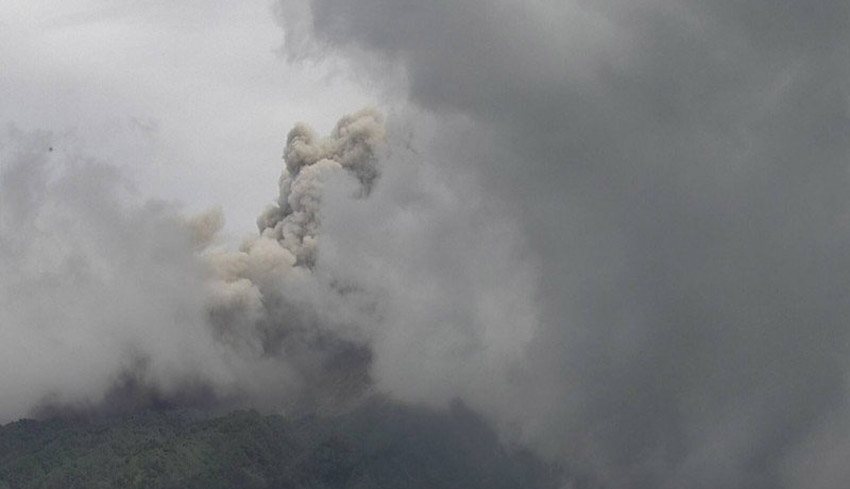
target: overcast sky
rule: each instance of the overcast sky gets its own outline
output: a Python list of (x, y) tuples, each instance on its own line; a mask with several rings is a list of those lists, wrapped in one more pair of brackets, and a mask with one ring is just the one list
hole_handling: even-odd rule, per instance
[(365, 83), (354, 83), (332, 63), (322, 61), (291, 66), (280, 55), (284, 35), (273, 14), (273, 5), (267, 1), (191, 1), (77, 0), (66, 2), (12, 0), (0, 3), (0, 93), (0, 120), (24, 130), (41, 129), (61, 134), (71, 133), (88, 154), (125, 168), (144, 198), (177, 199), (193, 211), (219, 204), (225, 211), (229, 228), (238, 235), (254, 229), (255, 215), (274, 198), (286, 133), (296, 121), (306, 120), (324, 132), (330, 129), (340, 115), (378, 102)]

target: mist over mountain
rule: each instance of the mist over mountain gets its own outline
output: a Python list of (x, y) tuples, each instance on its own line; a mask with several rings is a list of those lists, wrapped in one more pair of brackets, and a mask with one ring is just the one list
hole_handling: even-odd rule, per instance
[[(120, 161), (105, 161), (96, 145), (70, 131), (40, 130), (10, 121), (0, 136), (0, 424), (23, 418), (92, 420), (193, 409), (218, 416), (236, 409), (258, 410), (248, 425), (285, 425), (317, 415), (316, 430), (380, 431), (386, 409), (402, 414), (393, 434), (434, 432), (477, 461), (456, 434), (470, 428), (486, 453), (520, 446), (545, 474), (545, 463), (567, 469), (556, 483), (568, 488), (840, 489), (850, 484), (850, 403), (847, 381), (850, 370), (850, 259), (850, 5), (846, 1), (582, 0), (511, 2), (500, 0), (276, 0), (273, 11), (283, 43), (273, 60), (309, 74), (328, 69), (317, 87), (342, 77), (372, 93), (379, 107), (348, 112), (324, 136), (303, 123), (280, 127), (280, 179), (234, 193), (267, 195), (253, 231), (234, 246), (222, 207), (190, 213), (197, 189), (187, 182), (175, 201), (151, 198), (136, 191)], [(134, 24), (117, 11), (49, 25), (53, 36), (80, 25), (162, 28), (171, 14), (185, 23), (190, 15), (156, 8)], [(219, 145), (222, 138), (204, 134), (205, 112), (185, 126), (169, 126), (198, 146)], [(331, 451), (343, 467), (371, 449), (352, 441)], [(234, 118), (253, 100), (221, 97), (212, 105)], [(225, 169), (239, 182), (257, 165), (233, 162)], [(488, 472), (508, 458), (499, 456), (469, 470)], [(5, 434), (56, 425), (23, 424), (3, 428)], [(208, 46), (200, 41), (179, 60), (194, 60)], [(386, 455), (418, 445), (399, 441)], [(153, 139), (159, 126), (150, 122), (142, 132)], [(312, 451), (304, 444), (281, 460)], [(13, 59), (29, 59), (26, 42)], [(311, 470), (293, 486), (310, 486)], [(377, 394), (393, 408), (369, 403)], [(316, 105), (344, 103), (315, 96)], [(214, 173), (219, 163), (192, 167)]]

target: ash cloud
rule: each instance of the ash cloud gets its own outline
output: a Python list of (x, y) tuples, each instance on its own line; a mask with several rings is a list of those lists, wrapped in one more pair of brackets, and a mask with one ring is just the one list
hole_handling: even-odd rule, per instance
[(368, 370), (372, 358), (361, 326), (367, 301), (312, 272), (324, 182), (332, 173), (348, 171), (359, 184), (359, 192), (346, 197), (366, 196), (377, 177), (377, 150), (384, 140), (383, 119), (372, 109), (343, 118), (328, 138), (319, 138), (303, 124), (290, 131), (284, 156), (287, 164), (280, 181), (280, 200), (259, 218), (259, 233), (248, 237), (237, 252), (215, 246), (223, 220), (219, 209), (186, 219), (176, 204), (165, 202), (140, 202), (132, 197), (118, 170), (68, 148), (62, 135), (26, 132), (11, 127), (3, 134), (0, 157), (0, 379), (0, 421), (28, 415), (114, 413), (171, 406), (233, 407), (246, 405), (263, 409), (288, 411), (334, 409), (367, 391), (371, 382)]
[(226, 364), (205, 328), (203, 286), (205, 272), (193, 255), (189, 235), (176, 209), (163, 202), (134, 205), (116, 168), (90, 160), (64, 147), (63, 137), (49, 133), (26, 133), (11, 127), (3, 132), (0, 179), (0, 345), (2, 396), (0, 400), (0, 417), (6, 422), (48, 402), (79, 406), (98, 402), (110, 385), (141, 359), (149, 365), (140, 381), (158, 385), (164, 395), (177, 392), (184, 383), (193, 382), (197, 372), (225, 380)]
[[(388, 304), (440, 304), (449, 319), (427, 307), (396, 317), (374, 344), (377, 383), (405, 399), (463, 397), (514, 436), (592, 475), (601, 487), (809, 488), (846, 486), (850, 472), (836, 462), (847, 452), (848, 290), (850, 119), (850, 6), (845, 2), (764, 1), (510, 2), (479, 0), (420, 2), (401, 0), (281, 0), (278, 8), (291, 57), (341, 56), (366, 72), (383, 66), (374, 79), (382, 82), (399, 67), (406, 73), (408, 108), (398, 112), (403, 124), (435, 135), (417, 151), (431, 156), (436, 184), (423, 191), (420, 202), (403, 190), (385, 189), (383, 212), (395, 213), (396, 225), (349, 211), (359, 224), (335, 223), (327, 245), (344, 235), (371, 254), (371, 269), (404, 270), (402, 276), (420, 279), (387, 292)], [(463, 314), (470, 295), (497, 284), (527, 294), (516, 301), (535, 313), (511, 321), (523, 335), (512, 353), (481, 361), (497, 341), (471, 326), (479, 316)], [(478, 241), (468, 236), (484, 226), (513, 229)], [(472, 210), (482, 202), (500, 204), (498, 216)], [(471, 175), (472, 186), (446, 182), (456, 173)], [(348, 273), (373, 284), (370, 272), (348, 266)], [(411, 245), (416, 261), (398, 253), (399, 245)], [(432, 213), (404, 212), (425, 202)], [(387, 187), (410, 188), (410, 180), (387, 182)], [(481, 253), (502, 246), (492, 258)]]
[[(345, 171), (356, 178), (358, 189), (346, 198), (367, 197), (378, 175), (377, 152), (385, 138), (383, 118), (376, 111), (367, 109), (341, 119), (328, 138), (317, 137), (307, 125), (299, 124), (289, 132), (284, 153), (286, 167), (279, 180), (279, 199), (256, 220), (260, 233), (247, 237), (237, 252), (213, 250), (203, 255), (215, 274), (208, 285), (210, 317), (214, 328), (224, 341), (264, 365), (261, 382), (254, 386), (253, 400), (267, 396), (269, 405), (285, 405), (293, 409), (310, 409), (330, 400), (323, 397), (349, 394), (367, 386), (370, 354), (363, 325), (368, 321), (361, 309), (368, 306), (368, 299), (354, 294), (345, 294), (334, 282), (333, 277), (314, 274), (325, 182), (336, 172)], [(192, 220), (196, 235), (207, 237), (216, 235), (210, 228), (222, 225), (218, 210)], [(298, 386), (286, 389), (268, 389), (281, 378), (292, 377), (292, 370)], [(335, 384), (345, 384), (343, 388), (327, 388)]]
[[(377, 148), (386, 135), (380, 118), (372, 110), (345, 117), (327, 139), (299, 125), (288, 138), (278, 201), (258, 219), (259, 230), (236, 251), (219, 248), (220, 211), (187, 218), (170, 202), (134, 203), (115, 169), (64, 149), (60, 136), (8, 130), (3, 137), (0, 188), (0, 418), (8, 419), (41, 409), (122, 409), (174, 403), (229, 403), (295, 411), (337, 406), (374, 388), (404, 400), (445, 406), (458, 397), (498, 425), (505, 440), (526, 443), (568, 466), (592, 487), (845, 488), (850, 474), (842, 462), (850, 446), (847, 391), (848, 278), (850, 123), (849, 8), (846, 2), (665, 0), (548, 2), (363, 0), (281, 0), (278, 5), (290, 57), (342, 56), (395, 97), (401, 80), (406, 94), (389, 118), (386, 154)], [(387, 162), (377, 181), (377, 159)]]

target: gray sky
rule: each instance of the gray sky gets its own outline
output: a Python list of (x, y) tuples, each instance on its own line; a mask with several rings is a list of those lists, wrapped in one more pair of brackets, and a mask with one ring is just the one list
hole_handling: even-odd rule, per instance
[(327, 132), (340, 115), (377, 102), (365, 85), (350, 82), (331, 61), (290, 66), (278, 55), (284, 37), (273, 16), (270, 1), (191, 1), (187, 2), (74, 0), (67, 2), (33, 1), (4, 1), (0, 7), (0, 92), (0, 120), (23, 129), (47, 129), (59, 134), (69, 133), (89, 154), (125, 168), (144, 198), (176, 199), (193, 210), (219, 204), (225, 211), (229, 228), (238, 235), (253, 230), (256, 214), (274, 198), (285, 134), (295, 121), (304, 120)]

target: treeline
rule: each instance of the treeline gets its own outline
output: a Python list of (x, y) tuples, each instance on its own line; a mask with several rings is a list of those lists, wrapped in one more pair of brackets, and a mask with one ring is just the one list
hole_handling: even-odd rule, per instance
[(559, 470), (538, 460), (528, 452), (509, 450), (500, 444), (492, 430), (475, 415), (459, 404), (446, 413), (402, 406), (376, 400), (342, 416), (289, 419), (277, 415), (264, 416), (252, 411), (241, 411), (215, 418), (188, 411), (152, 411), (117, 417), (82, 419), (23, 420), (0, 427), (0, 489), (146, 488), (179, 489), (253, 488), (274, 489), (297, 488), (428, 489), (451, 488), (476, 489), (555, 488), (559, 480)]

